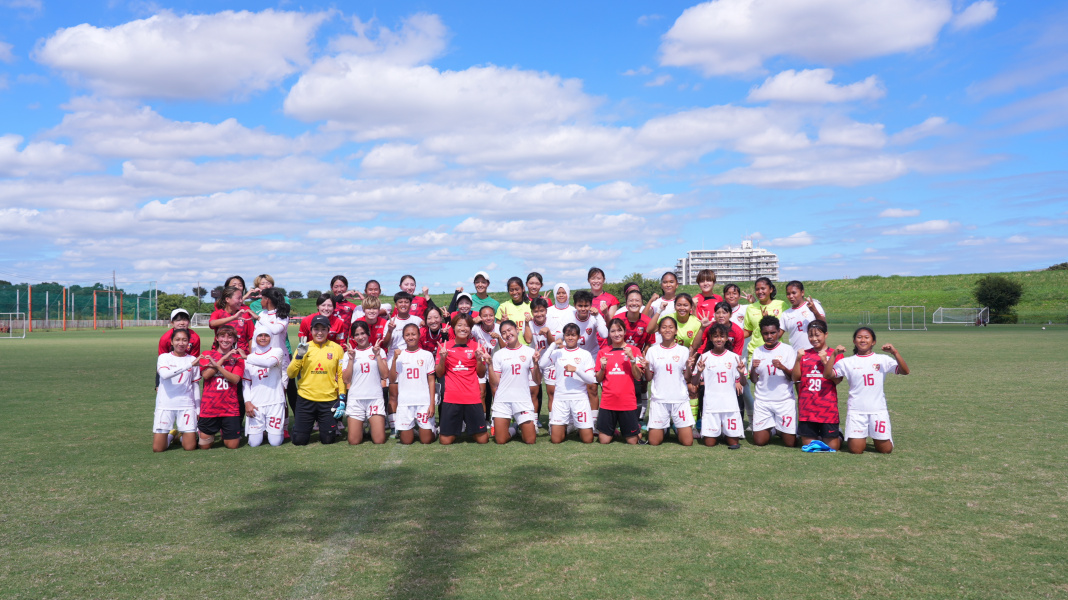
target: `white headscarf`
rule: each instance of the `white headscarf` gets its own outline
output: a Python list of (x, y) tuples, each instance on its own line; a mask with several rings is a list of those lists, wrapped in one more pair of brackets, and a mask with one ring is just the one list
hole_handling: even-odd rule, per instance
[(553, 288), (553, 294), (552, 299), (555, 307), (560, 310), (566, 310), (570, 306), (568, 300), (561, 304), (557, 299), (557, 293), (561, 288), (565, 290), (570, 298), (570, 287), (565, 283), (556, 283)]
[(270, 332), (263, 326), (259, 322), (254, 326), (253, 341), (260, 350), (268, 350), (271, 346), (271, 340), (268, 341), (267, 345), (260, 345), (258, 341), (259, 334), (265, 334), (272, 337)]

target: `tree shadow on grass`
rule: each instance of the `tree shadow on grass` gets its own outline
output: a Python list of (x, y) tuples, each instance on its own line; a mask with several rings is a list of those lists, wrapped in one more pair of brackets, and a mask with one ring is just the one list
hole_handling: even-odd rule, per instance
[(233, 536), (258, 540), (292, 539), (321, 545), (324, 557), (302, 568), (310, 571), (293, 595), (311, 595), (349, 568), (347, 552), (360, 544), (386, 544), (393, 582), (378, 596), (389, 598), (440, 597), (454, 592), (460, 575), (513, 550), (519, 539), (543, 540), (585, 533), (637, 532), (647, 527), (654, 514), (674, 508), (660, 498), (661, 481), (650, 469), (623, 463), (605, 465), (545, 466), (515, 466), (506, 470), (460, 474), (398, 466), (384, 467), (376, 472), (353, 474), (304, 469), (277, 473), (258, 488), (239, 495), (233, 507), (217, 512), (214, 520)]

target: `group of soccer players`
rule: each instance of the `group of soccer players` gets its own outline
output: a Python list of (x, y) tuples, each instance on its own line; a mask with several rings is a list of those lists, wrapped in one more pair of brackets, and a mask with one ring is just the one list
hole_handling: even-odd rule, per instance
[[(346, 433), (349, 444), (384, 443), (392, 433), (403, 443), (453, 443), (465, 434), (477, 442), (536, 442), (543, 404), (547, 404), (549, 438), (557, 444), (575, 431), (580, 442), (662, 444), (672, 430), (679, 444), (739, 447), (748, 429), (753, 445), (765, 446), (777, 435), (787, 447), (802, 443), (807, 451), (840, 450), (843, 437), (852, 453), (864, 452), (869, 436), (878, 452), (888, 453), (894, 448), (883, 386), (885, 375), (910, 372), (898, 350), (887, 343), (877, 355), (875, 331), (863, 326), (855, 331), (853, 355), (826, 345), (827, 325), (822, 307), (797, 280), (787, 283), (785, 302), (767, 277), (758, 278), (750, 295), (732, 283), (715, 293), (716, 273), (707, 269), (698, 273), (699, 294), (680, 293), (674, 272), (661, 276), (661, 293), (645, 298), (636, 283), (625, 284), (622, 299), (604, 291), (605, 272), (593, 267), (588, 274), (589, 289), (574, 292), (561, 282), (545, 293), (539, 272), (507, 280), (508, 299), (501, 303), (488, 295), (489, 275), (482, 271), (473, 276), (474, 295), (458, 287), (448, 307), (437, 307), (425, 286), (418, 296), (415, 277), (404, 275), (390, 303), (383, 302), (381, 284), (371, 279), (361, 292), (349, 289), (347, 277), (338, 274), (316, 302), (317, 312), (300, 320), (297, 349), (289, 347), (289, 302), (268, 274), (256, 277), (250, 290), (240, 276), (229, 277), (208, 320), (215, 339), (205, 352), (184, 308), (171, 312), (172, 327), (159, 340), (153, 450), (162, 451), (178, 440), (186, 450), (211, 448), (220, 432), (224, 447), (237, 449), (243, 434), (251, 445), (308, 444), (317, 428), (320, 442), (329, 445)], [(841, 430), (836, 385), (844, 379), (849, 385), (846, 427)]]

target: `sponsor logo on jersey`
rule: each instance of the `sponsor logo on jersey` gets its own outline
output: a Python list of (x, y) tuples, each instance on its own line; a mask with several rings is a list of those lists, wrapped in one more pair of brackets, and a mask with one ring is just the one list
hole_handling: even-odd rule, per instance
[(620, 368), (619, 364), (615, 364), (612, 369), (609, 373), (611, 375), (620, 375), (624, 374), (624, 371)]

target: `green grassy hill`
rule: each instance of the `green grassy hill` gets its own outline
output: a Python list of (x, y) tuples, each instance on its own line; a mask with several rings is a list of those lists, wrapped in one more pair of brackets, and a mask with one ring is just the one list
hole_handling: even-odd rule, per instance
[[(972, 294), (976, 281), (985, 274), (957, 274), (913, 277), (895, 276), (865, 276), (856, 278), (805, 282), (807, 294), (820, 300), (828, 311), (830, 322), (856, 323), (862, 311), (870, 311), (873, 324), (886, 324), (887, 306), (906, 305), (927, 306), (927, 321), (938, 307), (976, 307)], [(1050, 321), (1061, 323), (1068, 321), (1068, 270), (1052, 271), (1012, 272), (1001, 274), (1024, 283), (1024, 295), (1017, 309), (1020, 323), (1036, 323)], [(292, 300), (293, 312), (305, 315), (315, 310), (313, 299)], [(433, 301), (444, 306), (451, 298), (451, 292), (447, 294), (432, 294)], [(785, 299), (785, 282), (777, 284), (779, 298)], [(500, 301), (508, 300), (505, 292), (495, 292), (490, 295)], [(692, 294), (700, 290), (695, 286), (682, 286), (682, 290)], [(742, 283), (742, 289), (751, 292), (752, 283)], [(716, 285), (717, 292), (722, 291), (722, 285)]]

